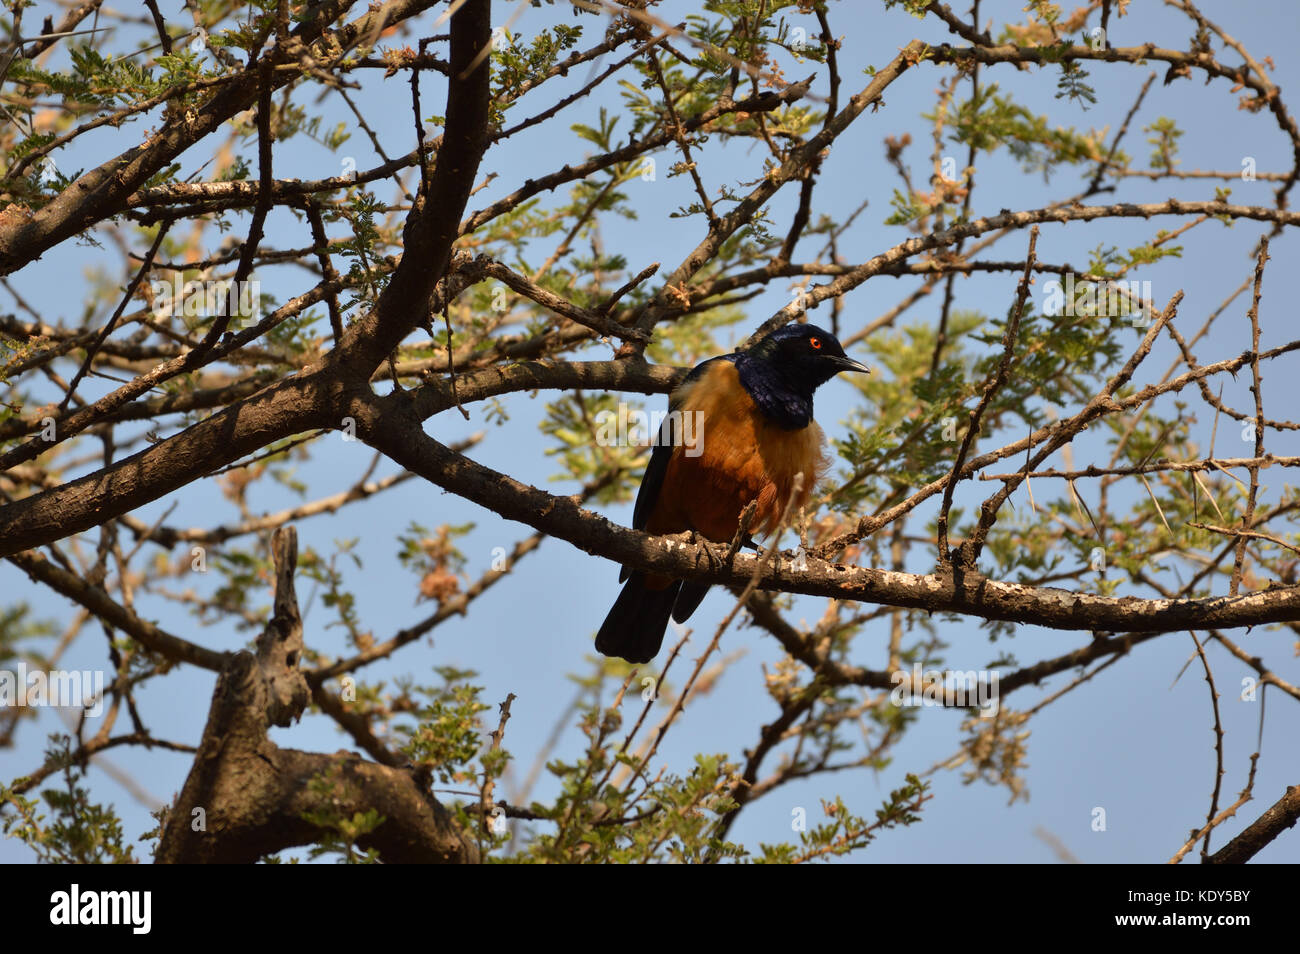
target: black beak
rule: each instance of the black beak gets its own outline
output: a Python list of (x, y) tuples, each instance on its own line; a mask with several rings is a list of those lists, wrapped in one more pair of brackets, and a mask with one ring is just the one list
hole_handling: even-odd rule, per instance
[(830, 362), (837, 367), (837, 371), (849, 371), (865, 373), (870, 373), (870, 368), (863, 364), (846, 356), (828, 356)]

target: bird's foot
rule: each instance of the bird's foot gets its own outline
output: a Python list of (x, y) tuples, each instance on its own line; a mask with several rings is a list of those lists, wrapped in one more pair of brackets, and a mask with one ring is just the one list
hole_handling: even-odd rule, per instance
[(727, 565), (728, 559), (719, 555), (714, 549), (717, 544), (698, 532), (699, 531), (690, 530), (692, 543), (698, 546), (708, 561), (710, 570), (718, 570)]

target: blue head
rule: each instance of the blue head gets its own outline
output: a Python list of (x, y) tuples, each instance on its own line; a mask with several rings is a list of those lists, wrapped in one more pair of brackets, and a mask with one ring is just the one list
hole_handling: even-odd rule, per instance
[(768, 334), (735, 359), (742, 383), (763, 412), (782, 428), (795, 429), (806, 427), (812, 419), (814, 391), (841, 371), (870, 372), (866, 366), (848, 357), (836, 337), (823, 329), (807, 324), (788, 324)]

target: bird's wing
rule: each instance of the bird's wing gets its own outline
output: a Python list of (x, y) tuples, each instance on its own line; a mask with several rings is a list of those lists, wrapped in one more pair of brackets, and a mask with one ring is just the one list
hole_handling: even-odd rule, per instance
[[(672, 441), (665, 438), (657, 441), (640, 486), (634, 509), (633, 529), (644, 529), (658, 499), (673, 450)], [(710, 359), (696, 366), (670, 396), (670, 411), (678, 409), (688, 392), (716, 362), (734, 360), (735, 355), (725, 355)], [(668, 426), (671, 419), (666, 419), (660, 435)]]
[(644, 529), (660, 493), (671, 456), (672, 447), (658, 443), (653, 449), (650, 461), (647, 467), (640, 486), (634, 509), (633, 528), (640, 530)]

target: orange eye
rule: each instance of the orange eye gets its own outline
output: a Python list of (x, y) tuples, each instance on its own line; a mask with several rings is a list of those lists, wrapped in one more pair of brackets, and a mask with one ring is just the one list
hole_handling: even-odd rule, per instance
[(822, 343), (821, 339), (817, 338), (810, 338), (810, 346), (815, 349), (822, 349)]

